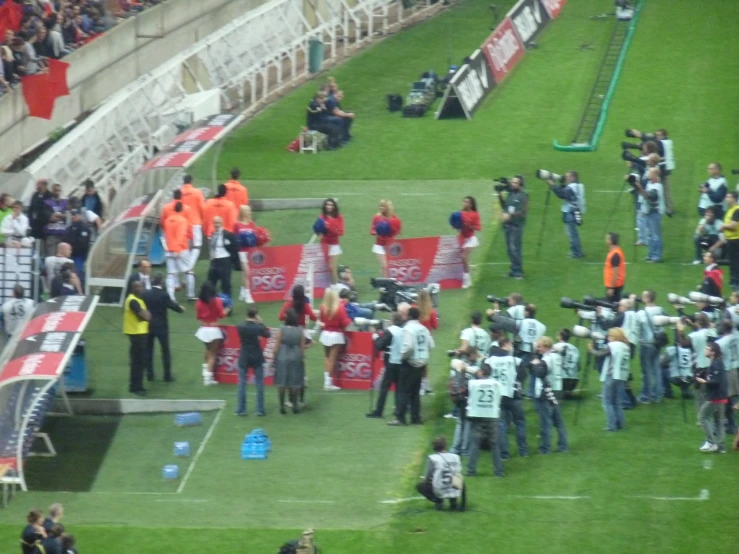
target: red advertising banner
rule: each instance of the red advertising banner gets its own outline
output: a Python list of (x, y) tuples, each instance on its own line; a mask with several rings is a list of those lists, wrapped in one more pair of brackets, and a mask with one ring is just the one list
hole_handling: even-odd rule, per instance
[(524, 47), (514, 29), (511, 21), (507, 16), (483, 44), (481, 48), (486, 57), (490, 68), (494, 75), (496, 82), (500, 83), (522, 58), (525, 52)]
[(559, 15), (561, 10), (565, 4), (567, 0), (541, 0), (547, 11), (551, 19), (557, 18)]
[(123, 212), (120, 213), (114, 220), (114, 222), (118, 222), (127, 219), (135, 218), (141, 216), (153, 198), (155, 194), (150, 194), (136, 198), (132, 203), (132, 205)]
[[(369, 390), (371, 386), (379, 387), (383, 366), (381, 358), (375, 356), (372, 333), (368, 332), (352, 332), (347, 334), (348, 342), (338, 361), (339, 375), (336, 384), (343, 389), (364, 390)], [(227, 338), (217, 356), (214, 378), (220, 383), (229, 384), (238, 384), (238, 362), (240, 351), (240, 340), (235, 326), (222, 326)], [(264, 371), (264, 385), (273, 385), (274, 371), (272, 365), (273, 360), (274, 336), (278, 329), (270, 328), (272, 336), (268, 339), (260, 339), (265, 358)], [(248, 383), (254, 384), (254, 376), (251, 370), (248, 375)]]
[(327, 248), (320, 244), (308, 244), (304, 245), (296, 245), (252, 248), (249, 252), (250, 280), (250, 291), (255, 302), (281, 301), (289, 298), (293, 287), (298, 284), (306, 286), (306, 292), (311, 291), (308, 285), (309, 275), (312, 268), (313, 290), (313, 299), (322, 298), (324, 290), (331, 285), (331, 277), (327, 257)]
[(140, 171), (145, 171), (158, 168), (170, 168), (185, 167), (195, 154), (194, 152), (175, 152), (162, 154), (150, 160), (143, 165)]
[(53, 379), (59, 376), (64, 369), (62, 365), (65, 356), (65, 352), (41, 352), (26, 355), (14, 358), (7, 363), (0, 374), (0, 383), (4, 383), (9, 380), (21, 377), (29, 379), (36, 378), (42, 378)]
[(78, 332), (83, 328), (87, 315), (85, 312), (55, 312), (35, 317), (31, 319), (23, 330), (20, 338), (23, 339), (40, 333), (53, 332), (59, 332), (74, 333)]
[(389, 277), (395, 278), (409, 285), (432, 283), (438, 283), (442, 289), (462, 288), (463, 269), (460, 245), (457, 236), (445, 236), (443, 237), (433, 237), (398, 239), (386, 247)]

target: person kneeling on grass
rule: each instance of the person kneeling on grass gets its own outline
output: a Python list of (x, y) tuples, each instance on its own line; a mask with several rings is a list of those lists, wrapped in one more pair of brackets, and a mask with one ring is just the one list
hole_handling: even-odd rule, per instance
[(444, 499), (448, 499), (452, 511), (464, 511), (466, 507), (466, 488), (461, 475), (462, 466), (460, 456), (447, 452), (447, 443), (445, 437), (438, 437), (433, 442), (434, 453), (429, 455), (427, 459), (426, 469), (422, 481), (416, 487), (418, 492), (434, 504), (436, 510), (443, 510)]

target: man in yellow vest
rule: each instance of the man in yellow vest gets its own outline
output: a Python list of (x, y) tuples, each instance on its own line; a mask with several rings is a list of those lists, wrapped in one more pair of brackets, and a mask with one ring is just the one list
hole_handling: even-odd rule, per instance
[(626, 275), (626, 262), (624, 253), (619, 244), (619, 234), (614, 232), (610, 232), (606, 235), (605, 242), (609, 249), (604, 266), (604, 285), (606, 289), (606, 296), (609, 301), (616, 302), (620, 301)]
[(135, 281), (131, 286), (131, 292), (126, 298), (124, 303), (123, 332), (128, 336), (130, 343), (129, 355), (130, 361), (130, 371), (129, 392), (138, 396), (146, 396), (146, 391), (143, 385), (143, 377), (145, 368), (147, 364), (147, 341), (149, 330), (149, 322), (151, 317), (142, 298), (144, 289), (142, 281)]
[(723, 238), (718, 245), (714, 245), (711, 249), (712, 250), (717, 246), (723, 246), (724, 256), (728, 261), (730, 270), (730, 288), (735, 291), (739, 288), (739, 206), (737, 203), (737, 193), (733, 191), (729, 191), (726, 195), (725, 200), (727, 207), (724, 218), (724, 222), (719, 229), (723, 234)]

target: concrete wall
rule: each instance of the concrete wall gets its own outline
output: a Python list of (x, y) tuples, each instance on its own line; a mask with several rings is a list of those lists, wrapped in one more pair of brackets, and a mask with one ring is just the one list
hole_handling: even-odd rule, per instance
[[(0, 167), (5, 167), (24, 151), (47, 138), (51, 131), (71, 121), (83, 113), (94, 108), (114, 93), (144, 74), (156, 68), (194, 43), (229, 23), (237, 17), (267, 2), (267, 0), (170, 0), (120, 24), (88, 45), (74, 52), (63, 60), (71, 64), (68, 73), (70, 95), (57, 100), (52, 121), (28, 117), (21, 90), (0, 97), (0, 140), (4, 147), (0, 151)], [(164, 38), (141, 38), (146, 35)]]

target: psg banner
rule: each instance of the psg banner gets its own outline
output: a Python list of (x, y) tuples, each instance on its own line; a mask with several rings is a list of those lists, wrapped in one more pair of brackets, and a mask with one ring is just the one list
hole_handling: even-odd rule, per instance
[(533, 40), (550, 21), (549, 14), (542, 4), (543, 0), (521, 0), (509, 11), (508, 15), (521, 41), (526, 44)]
[(295, 285), (302, 284), (305, 288), (310, 295), (310, 282), (312, 273), (313, 299), (322, 298), (324, 291), (331, 283), (331, 274), (328, 266), (327, 247), (320, 244), (307, 244), (303, 245), (295, 245), (253, 248), (249, 250), (250, 291), (255, 302), (281, 301), (290, 298), (292, 289)]
[[(368, 332), (347, 332), (347, 344), (339, 357), (338, 364), (339, 377), (336, 384), (344, 389), (369, 390), (372, 386), (377, 387), (381, 378), (383, 364), (380, 358), (375, 356), (372, 333)], [(225, 384), (238, 384), (238, 363), (241, 345), (239, 336), (235, 326), (224, 326), (220, 328), (224, 331), (226, 337), (223, 345), (217, 356), (214, 376), (217, 382)], [(273, 364), (275, 339), (278, 329), (270, 328), (271, 335), (269, 339), (260, 338), (260, 343), (263, 350), (265, 361), (263, 368), (264, 385), (274, 385), (274, 368)], [(249, 370), (247, 377), (247, 383), (254, 384), (254, 371)]]
[(13, 380), (24, 379), (56, 379), (62, 374), (65, 362), (72, 353), (98, 302), (98, 296), (67, 296), (52, 299), (38, 306), (30, 320), (20, 332), (18, 342), (12, 352), (7, 363), (0, 373), (0, 384)]
[(462, 255), (458, 237), (454, 236), (443, 237), (434, 237), (398, 239), (386, 247), (386, 252), (388, 268), (388, 276), (399, 280), (408, 285), (413, 285), (429, 283), (438, 283), (442, 289), (462, 288), (463, 271)]

